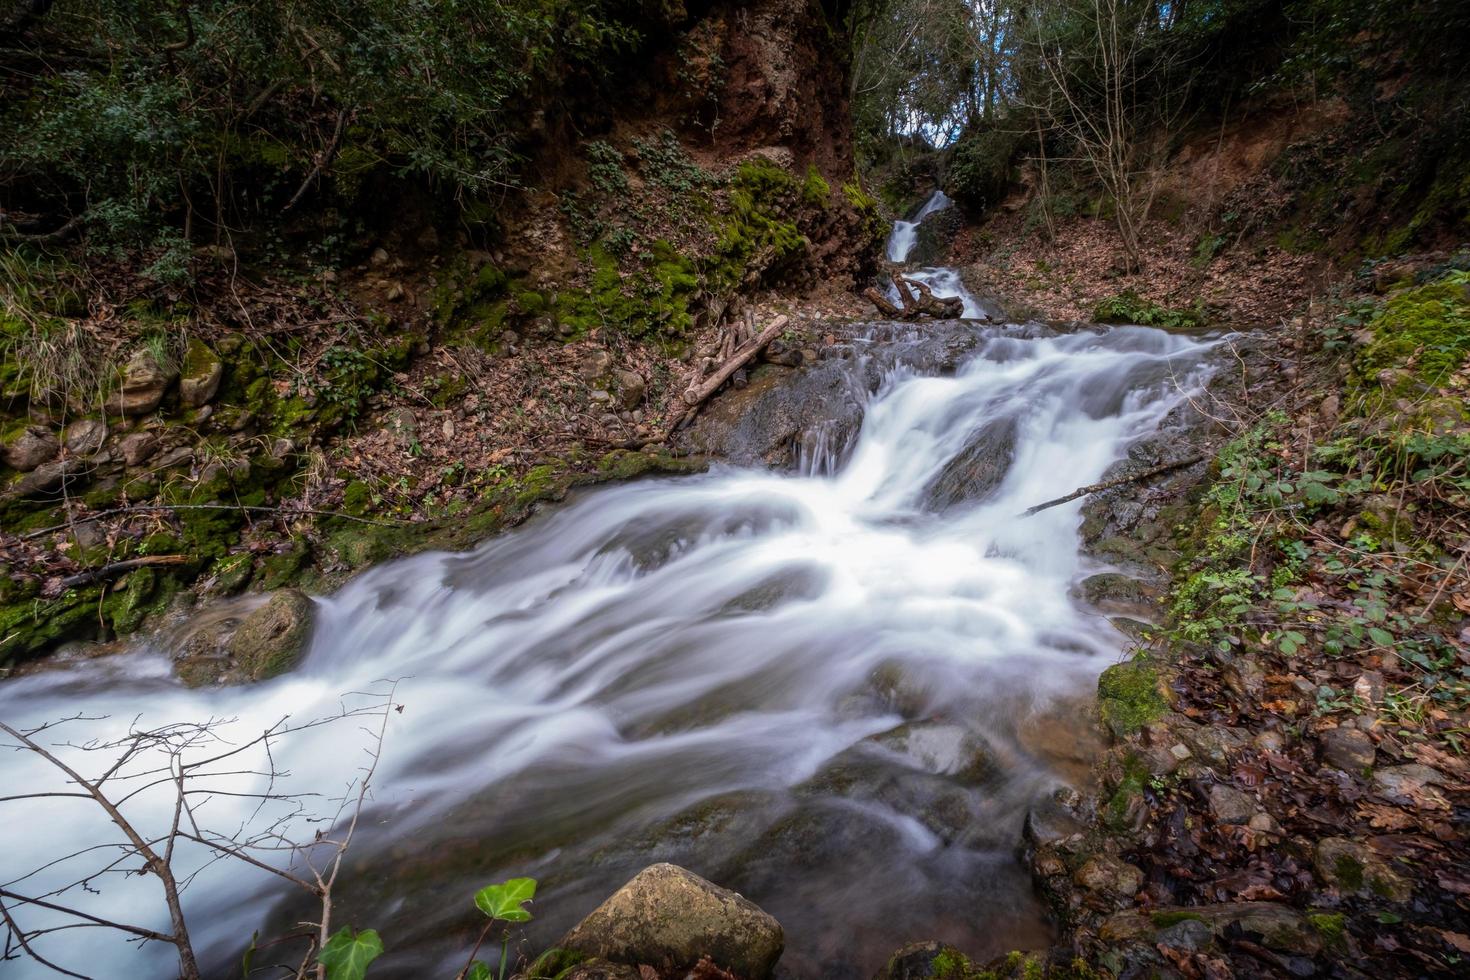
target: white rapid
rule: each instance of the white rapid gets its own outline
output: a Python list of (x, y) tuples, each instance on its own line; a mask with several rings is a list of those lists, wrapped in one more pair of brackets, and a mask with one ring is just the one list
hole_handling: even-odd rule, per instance
[[(901, 942), (936, 936), (983, 955), (1047, 942), (1048, 929), (1014, 853), (1026, 809), (1085, 770), (1086, 699), (1098, 672), (1115, 660), (1123, 642), (1105, 618), (1079, 607), (1068, 592), (1088, 568), (1078, 546), (1080, 501), (1019, 519), (1024, 508), (1091, 482), (1203, 383), (1207, 342), (1129, 326), (1076, 332), (971, 325), (972, 351), (946, 376), (924, 376), (899, 363), (871, 394), (858, 435), (820, 475), (732, 469), (595, 489), (465, 554), (425, 554), (376, 567), (319, 602), (320, 619), (303, 666), (282, 678), (250, 687), (189, 691), (170, 678), (166, 654), (153, 646), (0, 684), (0, 717), (15, 726), (82, 714), (48, 741), (72, 743), (181, 720), (226, 719), (221, 735), (245, 740), (281, 717), (318, 718), (389, 678), (400, 679), (367, 817), (338, 892), (338, 922), (379, 929), (388, 950), (373, 977), (453, 976), (474, 936), (473, 890), (515, 873), (542, 880), (526, 949), (548, 944), (638, 868), (662, 859), (681, 863), (760, 902), (785, 925), (791, 975), (867, 978)], [(281, 931), (312, 913), (267, 873), (229, 861), (206, 866), (186, 892), (186, 906), (210, 975), (231, 976), (253, 931)], [(99, 851), (20, 877), (80, 847), (117, 839), (89, 803), (68, 797), (3, 803), (8, 846), (0, 851), (0, 881), (21, 894), (44, 894), (112, 854)], [(363, 759), (364, 735), (352, 721), (295, 734), (275, 749), (290, 791), (337, 794)], [(38, 946), (64, 966), (111, 978), (169, 977), (170, 950), (157, 942), (139, 947), (104, 929), (81, 929), (44, 936)], [(167, 925), (155, 880), (111, 873), (60, 897), (94, 913), (156, 928)], [(0, 754), (0, 777), (9, 794), (63, 789), (54, 771), (30, 755)], [(260, 827), (278, 814), (239, 797), (213, 796), (198, 815), (213, 828)], [(1000, 460), (997, 476), (964, 499), (935, 493), (979, 449)], [(129, 801), (131, 817), (156, 833), (169, 816), (168, 793), (155, 790)], [(265, 778), (244, 773), (215, 781), (213, 789), (260, 791)], [(0, 967), (6, 978), (50, 975), (18, 959)], [(100, 761), (63, 745), (62, 756), (93, 771)], [(300, 839), (321, 826), (298, 820), (286, 828)], [(185, 847), (177, 860), (192, 868), (206, 857)], [(9, 905), (31, 922), (46, 914)]]
[(952, 202), (942, 191), (936, 190), (926, 201), (911, 221), (897, 220), (887, 243), (887, 256), (890, 261), (901, 263), (906, 261), (916, 241), (917, 230), (924, 218), (933, 213), (949, 207)]

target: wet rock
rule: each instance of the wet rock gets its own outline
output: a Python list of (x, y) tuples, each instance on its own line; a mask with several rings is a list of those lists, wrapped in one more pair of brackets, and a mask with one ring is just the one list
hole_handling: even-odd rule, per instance
[(991, 747), (982, 736), (958, 724), (941, 722), (912, 722), (870, 737), (869, 741), (902, 756), (914, 767), (934, 775), (948, 776), (965, 785), (980, 785), (997, 772), (998, 767)]
[(933, 940), (906, 944), (895, 952), (872, 980), (958, 980), (971, 975), (972, 965), (967, 956), (956, 948)]
[(646, 389), (646, 384), (642, 376), (635, 372), (626, 370), (619, 370), (615, 374), (618, 404), (626, 411), (631, 411), (640, 405), (645, 397)]
[(1227, 786), (1217, 784), (1210, 787), (1208, 793), (1209, 805), (1216, 821), (1222, 824), (1246, 824), (1258, 809), (1255, 798), (1243, 792)]
[(1228, 764), (1232, 756), (1249, 743), (1249, 736), (1239, 730), (1216, 725), (1195, 727), (1182, 735), (1184, 739), (1196, 756), (1212, 766), (1218, 767)]
[(105, 442), (109, 431), (107, 424), (99, 419), (79, 419), (66, 426), (63, 438), (64, 444), (68, 452), (78, 455), (90, 455), (99, 451)]
[(228, 649), (244, 679), (256, 681), (274, 677), (290, 669), (305, 651), (312, 631), (315, 608), (311, 599), (299, 590), (283, 589), (275, 594), (263, 605), (245, 617), (229, 641)]
[(1062, 787), (1028, 810), (1023, 829), (1023, 837), (1027, 843), (1034, 847), (1050, 844), (1081, 832), (1086, 828), (1078, 809), (1081, 798), (1077, 791), (1068, 787)]
[(223, 364), (219, 356), (198, 338), (191, 340), (187, 349), (179, 382), (180, 401), (187, 408), (200, 408), (212, 400), (219, 388), (223, 374)]
[(1241, 698), (1256, 698), (1264, 688), (1265, 672), (1254, 658), (1240, 657), (1225, 666), (1221, 672), (1221, 678), (1227, 688)]
[(135, 353), (123, 368), (120, 383), (119, 390), (108, 399), (107, 408), (110, 413), (131, 416), (148, 414), (158, 408), (169, 385), (173, 379), (173, 374), (165, 368), (151, 352), (143, 350)]
[(557, 945), (562, 948), (616, 963), (653, 966), (660, 974), (691, 969), (703, 958), (745, 980), (764, 980), (770, 976), (784, 946), (783, 932), (776, 920), (739, 894), (717, 886), (687, 870), (671, 864), (657, 864), (643, 870), (577, 925)]
[(21, 472), (29, 472), (54, 458), (60, 450), (60, 443), (50, 429), (37, 425), (28, 425), (4, 445), (4, 460), (7, 465)]
[(150, 459), (157, 453), (160, 447), (160, 441), (154, 433), (147, 431), (141, 431), (132, 433), (124, 437), (118, 445), (118, 451), (126, 466), (138, 466)]
[(1137, 867), (1110, 856), (1103, 855), (1092, 858), (1080, 867), (1074, 874), (1074, 880), (1080, 887), (1109, 896), (1129, 898), (1136, 894), (1142, 886), (1144, 879), (1143, 872)]
[(1013, 418), (1001, 418), (986, 424), (972, 438), (966, 448), (949, 461), (926, 489), (924, 497), (931, 506), (941, 511), (963, 502), (983, 499), (1001, 484), (1013, 461), (1017, 421)]
[(1362, 773), (1373, 765), (1376, 749), (1373, 739), (1360, 729), (1345, 726), (1329, 730), (1320, 736), (1323, 761), (1339, 769), (1356, 774)]
[(1365, 844), (1347, 838), (1331, 837), (1317, 841), (1313, 851), (1313, 867), (1320, 879), (1328, 886), (1345, 895), (1376, 896), (1396, 903), (1408, 901), (1412, 894), (1412, 884), (1394, 871)]
[(386, 267), (390, 261), (390, 255), (383, 247), (377, 247), (371, 254), (369, 260), (369, 265), (376, 269)]
[(1154, 610), (1159, 598), (1158, 593), (1146, 583), (1127, 575), (1115, 572), (1107, 572), (1090, 576), (1077, 585), (1077, 595), (1087, 603), (1105, 613), (1141, 613), (1146, 616)]
[(1193, 952), (1205, 949), (1213, 943), (1214, 933), (1206, 923), (1196, 918), (1185, 918), (1161, 929), (1155, 934), (1154, 939), (1157, 944)]
[(1269, 949), (1294, 955), (1313, 956), (1322, 949), (1322, 939), (1306, 915), (1287, 906), (1266, 902), (1242, 902), (1186, 907), (1160, 907), (1147, 912), (1123, 912), (1110, 917), (1102, 923), (1098, 935), (1106, 942), (1144, 941), (1154, 943), (1162, 930), (1174, 928), (1186, 920), (1193, 920), (1205, 926), (1216, 940), (1228, 935), (1247, 939)]

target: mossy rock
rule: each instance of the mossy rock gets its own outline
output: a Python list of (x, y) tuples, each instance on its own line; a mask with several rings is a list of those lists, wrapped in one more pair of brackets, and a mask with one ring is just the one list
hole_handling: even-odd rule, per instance
[(315, 607), (313, 601), (298, 589), (282, 589), (244, 619), (229, 641), (228, 649), (244, 679), (256, 681), (272, 678), (292, 668), (308, 647), (314, 623)]
[(1169, 706), (1162, 689), (1162, 679), (1155, 665), (1147, 656), (1141, 655), (1127, 662), (1115, 665), (1104, 671), (1098, 681), (1099, 710), (1103, 721), (1115, 737), (1121, 738), (1136, 731), (1163, 715)]

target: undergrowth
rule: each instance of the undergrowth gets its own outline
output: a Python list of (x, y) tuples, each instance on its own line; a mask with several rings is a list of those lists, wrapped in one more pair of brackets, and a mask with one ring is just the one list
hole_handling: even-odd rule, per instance
[[(1389, 705), (1404, 717), (1470, 705), (1470, 671), (1448, 633), (1470, 608), (1466, 513), (1470, 513), (1470, 429), (1464, 407), (1470, 289), (1462, 272), (1393, 295), (1379, 303), (1349, 308), (1325, 336), (1328, 356), (1347, 356), (1352, 366), (1342, 413), (1323, 437), (1281, 411), (1270, 413), (1221, 449), (1190, 558), (1172, 595), (1170, 636), (1179, 643), (1222, 652), (1264, 645), (1289, 658), (1376, 656), (1393, 665), (1404, 682), (1390, 694)], [(1320, 709), (1341, 706), (1338, 692), (1319, 691)], [(1457, 416), (1425, 409), (1445, 401), (1459, 405)], [(1466, 733), (1446, 728), (1441, 734), (1457, 746)], [(1403, 381), (1414, 378), (1411, 398)], [(1353, 350), (1342, 339), (1356, 336)]]

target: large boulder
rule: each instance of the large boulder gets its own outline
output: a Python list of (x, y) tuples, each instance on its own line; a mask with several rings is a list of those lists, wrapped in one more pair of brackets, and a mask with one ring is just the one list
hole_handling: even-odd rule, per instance
[(311, 599), (300, 590), (284, 589), (275, 594), (263, 605), (245, 617), (230, 639), (228, 648), (243, 679), (257, 681), (276, 676), (290, 669), (306, 650), (312, 630), (315, 608)]
[(567, 934), (557, 946), (586, 956), (635, 966), (648, 965), (662, 973), (690, 970), (704, 957), (743, 980), (767, 980), (784, 948), (784, 933), (776, 920), (740, 894), (721, 888), (683, 868), (670, 864), (655, 864), (640, 872)]
[(4, 460), (7, 465), (22, 472), (33, 471), (56, 456), (60, 449), (60, 443), (54, 434), (47, 428), (37, 425), (27, 425), (4, 443)]
[(219, 388), (223, 374), (223, 364), (218, 355), (200, 340), (195, 339), (190, 342), (184, 358), (184, 364), (179, 381), (180, 400), (185, 407), (198, 409), (212, 400)]

